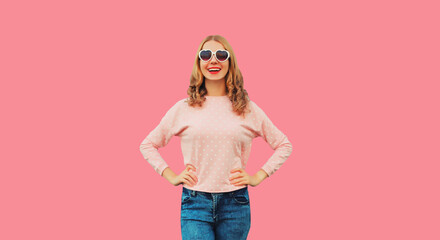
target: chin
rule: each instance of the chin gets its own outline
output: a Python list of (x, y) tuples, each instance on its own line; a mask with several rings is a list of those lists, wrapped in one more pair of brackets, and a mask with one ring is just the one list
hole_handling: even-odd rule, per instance
[(207, 80), (214, 81), (219, 81), (223, 79), (224, 78), (216, 78), (214, 79), (206, 78)]

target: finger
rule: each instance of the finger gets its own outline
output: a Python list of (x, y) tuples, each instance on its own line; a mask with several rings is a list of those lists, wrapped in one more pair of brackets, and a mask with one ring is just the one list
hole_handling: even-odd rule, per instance
[(191, 180), (192, 181), (195, 183), (197, 182), (197, 179), (193, 173), (186, 173), (186, 177), (187, 175)]
[(189, 173), (187, 174), (191, 176), (193, 180), (197, 182), (198, 180), (197, 176), (193, 173)]
[(239, 181), (233, 185), (239, 186), (242, 185), (247, 184), (247, 182), (243, 180), (244, 181)]
[(245, 180), (243, 177), (238, 177), (240, 178), (236, 178), (231, 181), (231, 183), (234, 183), (232, 184)]
[(187, 180), (183, 179), (182, 182), (183, 183), (185, 183), (187, 185), (191, 186), (191, 185)]
[(193, 165), (189, 164), (188, 163), (186, 170), (190, 171), (191, 170), (196, 171), (196, 169)]
[(243, 171), (242, 170), (241, 168), (235, 168), (231, 170), (230, 173), (239, 172)]
[(240, 174), (236, 174), (238, 175), (231, 176), (230, 179), (231, 180), (240, 179), (238, 178), (244, 177)]
[(184, 178), (185, 179), (191, 183), (191, 184), (195, 185), (195, 181), (188, 175), (185, 175)]
[(191, 182), (191, 184), (195, 185), (195, 181), (189, 176), (188, 175), (184, 175), (183, 178), (190, 182)]

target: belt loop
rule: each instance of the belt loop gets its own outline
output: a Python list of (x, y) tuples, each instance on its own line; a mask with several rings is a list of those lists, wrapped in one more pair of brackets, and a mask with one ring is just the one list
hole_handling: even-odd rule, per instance
[(195, 190), (191, 190), (191, 194), (194, 198), (196, 195), (196, 191)]

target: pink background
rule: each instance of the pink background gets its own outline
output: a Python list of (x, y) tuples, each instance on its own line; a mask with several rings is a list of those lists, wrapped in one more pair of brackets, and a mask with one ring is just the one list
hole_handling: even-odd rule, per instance
[[(233, 47), (250, 96), (289, 138), (294, 148), (292, 155), (276, 173), (255, 188), (249, 187), (252, 220), (249, 239), (351, 240), (356, 239), (440, 239), (439, 112), (440, 20), (437, 1), (275, 1), (263, 3), (256, 1), (168, 1), (149, 3), (145, 1), (1, 1), (0, 6), (0, 96), (1, 100), (0, 239), (180, 239), (180, 207), (181, 185), (175, 187), (159, 176), (143, 158), (139, 150), (140, 143), (176, 101), (185, 97), (197, 47), (205, 36), (216, 33), (224, 36)], [(247, 171), (254, 174), (274, 152), (260, 137), (254, 141)], [(176, 173), (184, 169), (179, 138), (175, 137), (160, 152)]]

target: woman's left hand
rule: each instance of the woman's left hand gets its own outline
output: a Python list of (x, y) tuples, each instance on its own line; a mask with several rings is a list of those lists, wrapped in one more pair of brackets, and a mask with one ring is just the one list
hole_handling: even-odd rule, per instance
[(238, 174), (236, 174), (230, 177), (229, 180), (233, 185), (238, 186), (246, 185), (250, 185), (253, 187), (254, 187), (261, 183), (262, 179), (261, 181), (257, 176), (252, 176), (247, 173), (244, 169), (240, 168), (236, 168), (230, 171), (231, 174), (238, 172)]

